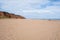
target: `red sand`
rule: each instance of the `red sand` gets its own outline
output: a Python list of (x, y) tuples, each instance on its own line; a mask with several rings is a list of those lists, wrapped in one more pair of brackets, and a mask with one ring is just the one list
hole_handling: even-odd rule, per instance
[(60, 20), (50, 20), (52, 21), (44, 20), (35, 20), (21, 19), (0, 19), (0, 40), (60, 40)]

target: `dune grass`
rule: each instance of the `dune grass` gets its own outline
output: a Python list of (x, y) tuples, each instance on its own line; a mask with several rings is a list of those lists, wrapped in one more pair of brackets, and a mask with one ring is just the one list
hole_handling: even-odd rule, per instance
[(9, 18), (9, 17), (4, 16), (0, 16), (0, 19)]

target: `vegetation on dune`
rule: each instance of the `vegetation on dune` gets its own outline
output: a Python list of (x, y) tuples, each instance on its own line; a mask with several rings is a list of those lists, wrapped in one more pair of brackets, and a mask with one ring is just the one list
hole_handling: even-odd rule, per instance
[(0, 16), (0, 19), (6, 18), (10, 18), (5, 16)]

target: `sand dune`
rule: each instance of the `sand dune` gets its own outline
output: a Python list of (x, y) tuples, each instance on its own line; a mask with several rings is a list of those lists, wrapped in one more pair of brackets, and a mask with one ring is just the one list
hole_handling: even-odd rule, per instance
[(60, 40), (60, 20), (50, 20), (52, 21), (44, 20), (35, 20), (21, 19), (0, 19), (0, 40)]

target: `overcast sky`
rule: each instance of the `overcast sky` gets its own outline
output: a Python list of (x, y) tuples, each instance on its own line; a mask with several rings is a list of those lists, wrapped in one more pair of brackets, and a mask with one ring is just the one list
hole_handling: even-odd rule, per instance
[(6, 11), (12, 13), (18, 14), (23, 16), (27, 18), (31, 18), (42, 19), (40, 18), (45, 19), (60, 19), (60, 0), (0, 0), (0, 11)]

